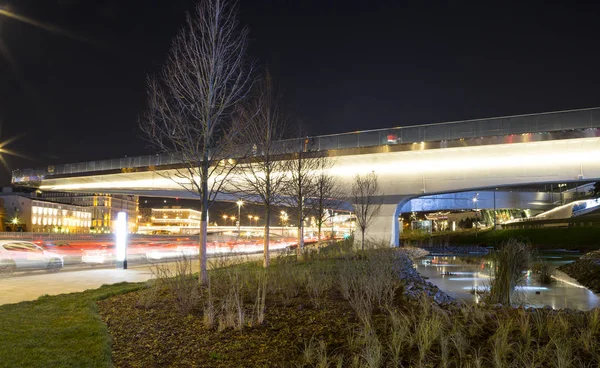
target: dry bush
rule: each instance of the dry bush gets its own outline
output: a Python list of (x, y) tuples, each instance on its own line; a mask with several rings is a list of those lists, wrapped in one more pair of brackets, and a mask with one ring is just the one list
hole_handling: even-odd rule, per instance
[(395, 266), (393, 253), (389, 251), (373, 251), (359, 254), (361, 259), (346, 257), (337, 263), (338, 267), (337, 285), (343, 297), (347, 299), (361, 321), (366, 326), (370, 326), (371, 322), (371, 316), (375, 307), (386, 308), (392, 305), (397, 291), (401, 284)]
[(303, 269), (296, 266), (295, 264), (289, 267), (280, 267), (269, 270), (270, 277), (269, 280), (269, 287), (270, 293), (278, 295), (284, 306), (290, 305), (295, 298), (298, 297), (303, 289), (306, 282), (306, 273)]
[(511, 320), (507, 320), (498, 323), (497, 329), (491, 338), (492, 342), (492, 355), (490, 359), (491, 362), (494, 367), (505, 367), (509, 358), (513, 350), (513, 344), (509, 337), (512, 330), (512, 325)]
[(258, 267), (237, 267), (225, 268), (212, 273), (211, 282), (209, 288), (211, 303), (205, 303), (205, 319), (214, 314), (213, 320), (217, 321), (219, 331), (229, 328), (240, 330), (247, 326), (263, 324), (266, 306), (266, 296), (268, 288), (267, 272)]
[(315, 308), (319, 308), (324, 295), (327, 290), (332, 286), (333, 282), (332, 276), (324, 267), (317, 265), (308, 269), (306, 272), (305, 281), (306, 279), (305, 288)]
[(181, 314), (188, 315), (197, 307), (200, 295), (197, 279), (192, 270), (191, 259), (184, 256), (178, 259), (175, 263), (175, 269), (174, 273), (167, 265), (155, 265), (151, 270), (153, 278), (149, 288), (144, 291), (141, 295), (138, 305), (148, 308), (155, 306), (163, 293), (167, 295), (175, 301), (175, 304)]
[(158, 303), (161, 294), (167, 291), (168, 279), (172, 277), (171, 271), (165, 265), (156, 265), (150, 268), (153, 277), (147, 283), (147, 287), (140, 292), (138, 300), (136, 304), (137, 307), (142, 307), (147, 309), (155, 307)]
[(511, 305), (512, 295), (516, 287), (523, 281), (525, 276), (523, 272), (527, 270), (531, 263), (533, 255), (533, 250), (529, 244), (514, 239), (510, 239), (499, 248), (493, 252), (491, 257), (494, 264), (493, 277), (490, 288), (489, 299), (490, 303), (500, 303), (504, 305)]
[(257, 271), (255, 300), (254, 304), (253, 313), (249, 322), (250, 326), (257, 324), (261, 325), (264, 321), (266, 306), (266, 298), (268, 290), (268, 278), (267, 273), (263, 270), (259, 270)]

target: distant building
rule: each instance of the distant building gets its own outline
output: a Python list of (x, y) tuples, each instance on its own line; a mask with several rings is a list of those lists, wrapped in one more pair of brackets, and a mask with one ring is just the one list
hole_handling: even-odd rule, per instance
[(58, 233), (89, 233), (91, 224), (92, 213), (90, 208), (81, 206), (56, 203), (39, 199), (29, 198), (25, 196), (17, 194), (3, 196), (2, 198), (6, 215), (3, 230), (11, 232), (35, 232)]
[(95, 233), (107, 233), (114, 232), (116, 218), (119, 212), (126, 212), (128, 217), (128, 230), (133, 233), (137, 231), (138, 223), (138, 216), (139, 200), (138, 196), (128, 195), (103, 194), (93, 193), (76, 193), (54, 192), (38, 192), (37, 195), (45, 200), (60, 203), (77, 205), (91, 208), (92, 217), (91, 221), (90, 232)]
[(201, 212), (195, 210), (182, 208), (179, 206), (147, 209), (142, 209), (140, 215), (140, 222), (138, 232), (148, 234), (194, 234), (199, 232), (200, 226)]
[(149, 225), (151, 222), (152, 213), (152, 209), (150, 208), (141, 208), (140, 207), (138, 216), (139, 220), (138, 221), (138, 225), (141, 226)]

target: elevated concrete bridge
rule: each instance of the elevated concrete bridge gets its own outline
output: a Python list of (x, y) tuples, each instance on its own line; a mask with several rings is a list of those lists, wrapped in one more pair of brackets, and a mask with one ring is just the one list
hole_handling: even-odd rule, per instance
[[(404, 206), (415, 198), (453, 192), (479, 191), (491, 193), (495, 188), (521, 184), (553, 183), (600, 180), (600, 108), (576, 110), (473, 120), (384, 129), (314, 137), (279, 142), (289, 153), (301, 150), (322, 151), (334, 158), (335, 164), (330, 171), (347, 184), (351, 184), (355, 175), (373, 171), (378, 174), (383, 204), (379, 215), (368, 231), (368, 236), (375, 239), (390, 239), (392, 244), (397, 244), (399, 231), (398, 217)], [(55, 191), (94, 192), (183, 197), (190, 197), (177, 183), (163, 177), (180, 165), (176, 157), (158, 155), (133, 157), (109, 160), (52, 166), (42, 169), (14, 170), (12, 180), (14, 184)]]

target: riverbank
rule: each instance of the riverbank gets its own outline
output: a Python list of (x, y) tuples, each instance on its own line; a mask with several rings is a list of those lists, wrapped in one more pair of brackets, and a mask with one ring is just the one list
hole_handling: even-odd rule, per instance
[(596, 293), (600, 293), (600, 250), (594, 251), (585, 254), (576, 261), (566, 265), (559, 267), (559, 270), (574, 278), (580, 283)]
[(579, 250), (583, 252), (600, 249), (600, 227), (572, 227), (568, 228), (541, 228), (494, 230), (490, 229), (483, 231), (453, 232), (441, 234), (435, 234), (431, 236), (425, 235), (413, 235), (402, 239), (402, 243), (422, 247), (447, 246), (496, 246), (512, 238), (526, 240), (536, 247), (542, 249), (558, 249)]

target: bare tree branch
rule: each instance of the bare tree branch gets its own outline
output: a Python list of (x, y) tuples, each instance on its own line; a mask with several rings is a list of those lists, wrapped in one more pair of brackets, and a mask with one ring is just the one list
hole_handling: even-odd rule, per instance
[(283, 189), (283, 201), (291, 210), (297, 221), (298, 236), (297, 251), (299, 256), (301, 250), (304, 246), (304, 220), (309, 214), (311, 208), (309, 204), (311, 198), (316, 197), (316, 188), (315, 173), (319, 171), (320, 158), (310, 156), (305, 146), (301, 151), (294, 154), (292, 159), (285, 161), (284, 166), (289, 175), (287, 180)]
[(308, 203), (309, 211), (315, 216), (315, 220), (318, 230), (318, 237), (317, 246), (319, 251), (321, 245), (321, 237), (323, 225), (331, 216), (332, 213), (343, 205), (343, 199), (347, 197), (348, 190), (336, 176), (332, 175), (329, 171), (334, 166), (334, 162), (330, 157), (322, 156), (317, 159), (317, 169), (313, 176), (314, 178), (314, 186), (313, 195)]
[(377, 175), (373, 172), (363, 175), (357, 174), (353, 183), (351, 193), (356, 220), (358, 226), (361, 230), (361, 242), (362, 248), (364, 251), (364, 238), (365, 230), (370, 226), (380, 210), (382, 203), (377, 197), (379, 192), (378, 179)]
[(165, 68), (159, 75), (148, 79), (148, 110), (139, 124), (146, 138), (158, 153), (173, 155), (179, 167), (168, 174), (158, 173), (169, 178), (185, 189), (199, 197), (201, 214), (200, 249), (200, 282), (205, 283), (207, 279), (206, 262), (206, 242), (208, 210), (235, 167), (235, 161), (230, 159), (234, 151), (234, 143), (241, 134), (241, 123), (233, 117), (234, 109), (245, 97), (251, 81), (251, 68), (245, 61), (248, 30), (238, 31), (237, 8), (224, 0), (203, 0), (197, 6), (194, 14), (187, 14), (186, 25), (175, 38)]
[(240, 193), (258, 196), (264, 209), (265, 226), (264, 247), (264, 266), (268, 267), (270, 262), (269, 251), (271, 213), (274, 206), (281, 203), (281, 198), (286, 179), (285, 165), (281, 158), (284, 151), (283, 144), (276, 142), (284, 139), (286, 122), (281, 113), (279, 104), (280, 96), (274, 89), (270, 74), (268, 72), (265, 78), (258, 86), (253, 97), (242, 111), (241, 116), (246, 125), (243, 140), (249, 152), (249, 157), (237, 166), (234, 185)]

